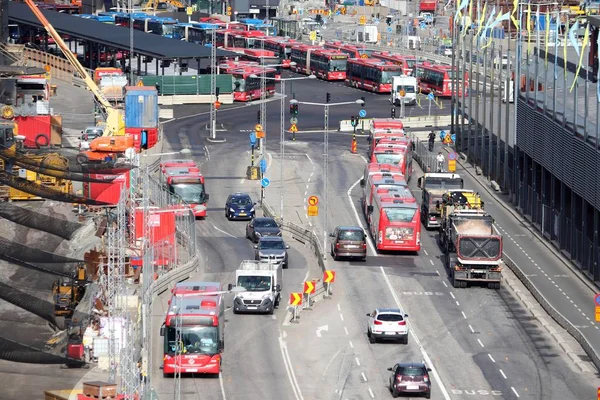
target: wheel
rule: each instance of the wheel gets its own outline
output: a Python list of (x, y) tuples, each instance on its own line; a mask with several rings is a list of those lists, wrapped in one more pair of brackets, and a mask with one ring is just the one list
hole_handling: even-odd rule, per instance
[(426, 400), (427, 399), (430, 399), (431, 397), (431, 393), (429, 392), (428, 391), (425, 395)]
[(232, 308), (233, 315), (234, 314), (238, 314), (238, 311), (234, 308)]
[(333, 258), (335, 256), (333, 248), (331, 248), (330, 253)]
[(501, 282), (496, 282), (494, 286), (494, 289), (500, 289), (501, 285)]
[(163, 372), (163, 377), (166, 378), (173, 378), (174, 374), (170, 373), (167, 373)]
[(362, 262), (366, 262), (367, 261), (367, 257), (366, 256), (361, 259)]
[(76, 159), (77, 163), (81, 165), (89, 162), (89, 157), (84, 153), (79, 153), (76, 157)]
[(488, 282), (487, 286), (489, 290), (490, 289), (495, 289), (495, 283), (493, 282)]
[(376, 338), (372, 335), (370, 331), (368, 331), (368, 334), (369, 342), (372, 344), (376, 343)]
[(334, 253), (333, 255), (333, 259), (334, 261), (338, 261), (339, 260), (339, 256), (338, 258), (337, 254)]
[(399, 397), (399, 393), (394, 390), (396, 389), (391, 389), (391, 394), (393, 398), (397, 398)]
[(37, 148), (46, 147), (50, 144), (50, 140), (48, 136), (45, 134), (39, 134), (35, 137), (34, 142), (36, 144)]
[(406, 345), (408, 345), (408, 340), (409, 342), (408, 334), (403, 340), (403, 344)]
[(268, 312), (269, 315), (273, 315), (274, 311), (274, 307), (272, 307)]
[(463, 288), (467, 288), (468, 284), (469, 283), (465, 281), (461, 281), (463, 282), (460, 282), (460, 287)]

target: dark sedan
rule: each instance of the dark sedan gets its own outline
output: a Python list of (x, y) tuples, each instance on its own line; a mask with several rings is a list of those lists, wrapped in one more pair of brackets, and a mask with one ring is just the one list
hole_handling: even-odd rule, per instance
[(237, 219), (253, 219), (255, 215), (255, 207), (256, 203), (252, 201), (251, 197), (247, 194), (238, 192), (228, 196), (225, 206), (225, 215), (228, 220)]
[(252, 240), (252, 242), (257, 243), (261, 237), (272, 236), (282, 236), (281, 230), (273, 218), (264, 217), (260, 217), (256, 218), (249, 222), (246, 228), (246, 238)]
[(392, 397), (397, 398), (401, 394), (409, 393), (412, 394), (423, 394), (428, 400), (431, 395), (431, 382), (429, 376), (430, 368), (427, 368), (425, 364), (421, 363), (408, 363), (399, 363), (387, 370), (392, 372), (389, 381), (389, 389), (392, 393)]

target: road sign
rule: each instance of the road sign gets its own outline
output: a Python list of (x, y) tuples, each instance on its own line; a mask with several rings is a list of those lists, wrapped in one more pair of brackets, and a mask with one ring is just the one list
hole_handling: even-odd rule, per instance
[(390, 27), (388, 27), (387, 30), (388, 33), (392, 33), (392, 28)]
[(193, 13), (193, 7), (186, 7), (186, 15), (191, 16)]
[(448, 145), (450, 145), (452, 142), (451, 135), (446, 134), (443, 139), (443, 144)]
[(255, 131), (263, 131), (263, 129), (262, 125), (258, 124), (255, 127)]
[(315, 41), (317, 36), (316, 33), (316, 31), (310, 31), (309, 36), (309, 38), (311, 41)]
[(456, 141), (456, 134), (452, 134), (451, 137), (452, 142), (455, 143)]
[(292, 117), (290, 120), (290, 124), (295, 125), (298, 123), (298, 119), (296, 117)]
[(600, 322), (600, 306), (596, 306), (595, 309), (595, 320), (596, 322)]
[(366, 110), (362, 109), (359, 111), (359, 115), (361, 118), (365, 118), (367, 115), (367, 114)]
[(456, 160), (449, 160), (448, 163), (448, 172), (456, 172)]
[(307, 215), (310, 217), (314, 217), (318, 216), (318, 206), (314, 205), (309, 205), (307, 211)]
[(366, 16), (362, 15), (363, 16), (360, 16), (359, 20), (359, 24), (361, 25), (365, 25), (366, 23)]
[(374, 24), (376, 25), (380, 23), (380, 20), (377, 18), (376, 17), (373, 21), (373, 25)]
[(429, 101), (430, 99), (431, 101), (435, 100), (435, 97), (433, 93), (429, 93), (427, 96)]
[(448, 159), (451, 160), (456, 160), (457, 158), (457, 154), (455, 152), (451, 152), (450, 154), (449, 152)]
[(297, 306), (302, 305), (302, 293), (290, 293), (290, 295), (289, 304), (292, 306)]
[(256, 134), (253, 132), (249, 134), (250, 144), (252, 146), (254, 146), (255, 145), (257, 141)]
[[(49, 73), (51, 71), (51, 67), (49, 65), (45, 65), (44, 68), (45, 72)], [(143, 87), (143, 84), (142, 85)]]
[(368, 54), (364, 53), (366, 54), (361, 54), (360, 58), (364, 59), (368, 59), (369, 58)]
[(596, 294), (594, 298), (594, 301), (597, 306), (600, 306), (600, 293), (598, 294)]
[(401, 97), (405, 97), (406, 94), (404, 90), (400, 90), (399, 95)]
[(270, 184), (270, 180), (268, 178), (264, 177), (265, 178), (262, 178), (261, 182), (261, 186), (264, 188), (268, 187)]
[(442, 140), (444, 140), (447, 135), (446, 131), (445, 130), (441, 130), (439, 133), (441, 141)]
[(314, 281), (305, 281), (304, 284), (304, 294), (312, 294), (314, 293), (316, 289), (315, 286), (316, 286)]
[(267, 169), (267, 163), (265, 159), (262, 159), (259, 164), (260, 165), (261, 173), (265, 173)]
[(297, 125), (296, 124), (292, 124), (289, 130), (293, 133), (297, 133), (298, 131)]
[(323, 279), (324, 283), (334, 283), (335, 281), (335, 271), (330, 270), (326, 270), (324, 273), (324, 275)]
[(314, 206), (318, 205), (318, 203), (319, 201), (317, 196), (310, 196), (308, 199), (308, 204)]

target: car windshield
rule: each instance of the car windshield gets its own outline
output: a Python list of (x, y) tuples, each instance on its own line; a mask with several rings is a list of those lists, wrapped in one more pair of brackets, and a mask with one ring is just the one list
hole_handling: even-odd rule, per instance
[(170, 355), (175, 355), (176, 353), (189, 354), (199, 354), (216, 355), (218, 352), (218, 327), (207, 327), (201, 326), (187, 327), (183, 326), (178, 328), (179, 335), (175, 327), (168, 327), (166, 331), (165, 352)]
[(183, 184), (179, 184), (171, 185), (172, 191), (180, 197), (184, 202), (192, 204), (196, 204), (204, 202), (204, 185), (196, 183), (192, 184)]
[(385, 210), (386, 216), (390, 222), (411, 222), (415, 214), (415, 208), (390, 208)]
[(425, 189), (445, 189), (447, 190), (452, 189), (461, 189), (463, 184), (461, 179), (456, 178), (454, 179), (443, 178), (427, 177), (425, 180)]
[(382, 321), (392, 322), (396, 322), (403, 321), (403, 316), (399, 314), (380, 314), (377, 316), (377, 320)]
[(254, 226), (257, 227), (275, 228), (278, 227), (274, 220), (268, 219), (258, 219), (254, 221)]
[(231, 197), (230, 203), (234, 205), (250, 205), (252, 202), (250, 198), (248, 197), (233, 197), (232, 199)]
[(426, 372), (424, 368), (420, 367), (401, 367), (400, 370), (400, 374), (404, 376), (422, 376), (426, 374)]
[(376, 161), (377, 163), (382, 164), (391, 164), (398, 165), (403, 161), (404, 155), (399, 153), (380, 153), (375, 155)]
[(237, 287), (243, 287), (245, 290), (250, 292), (255, 291), (268, 291), (271, 287), (271, 277), (267, 276), (238, 276)]
[(363, 241), (364, 239), (364, 233), (360, 231), (356, 230), (341, 230), (338, 234), (338, 239), (340, 240), (357, 241)]
[(265, 240), (259, 242), (259, 249), (262, 250), (283, 250), (285, 249), (285, 245), (283, 241), (277, 241)]
[(416, 91), (416, 87), (413, 85), (398, 85), (396, 89), (397, 92), (399, 92), (403, 90), (406, 92), (404, 93), (415, 93)]

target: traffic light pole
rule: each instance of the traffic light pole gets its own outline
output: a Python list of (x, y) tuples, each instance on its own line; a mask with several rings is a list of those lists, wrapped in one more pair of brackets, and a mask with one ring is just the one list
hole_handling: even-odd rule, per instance
[(285, 152), (285, 134), (284, 130), (285, 106), (286, 84), (285, 78), (281, 82), (281, 93), (280, 116), (280, 161), (281, 165), (280, 172), (280, 217), (283, 221), (284, 199), (284, 172), (285, 158), (284, 160)]

